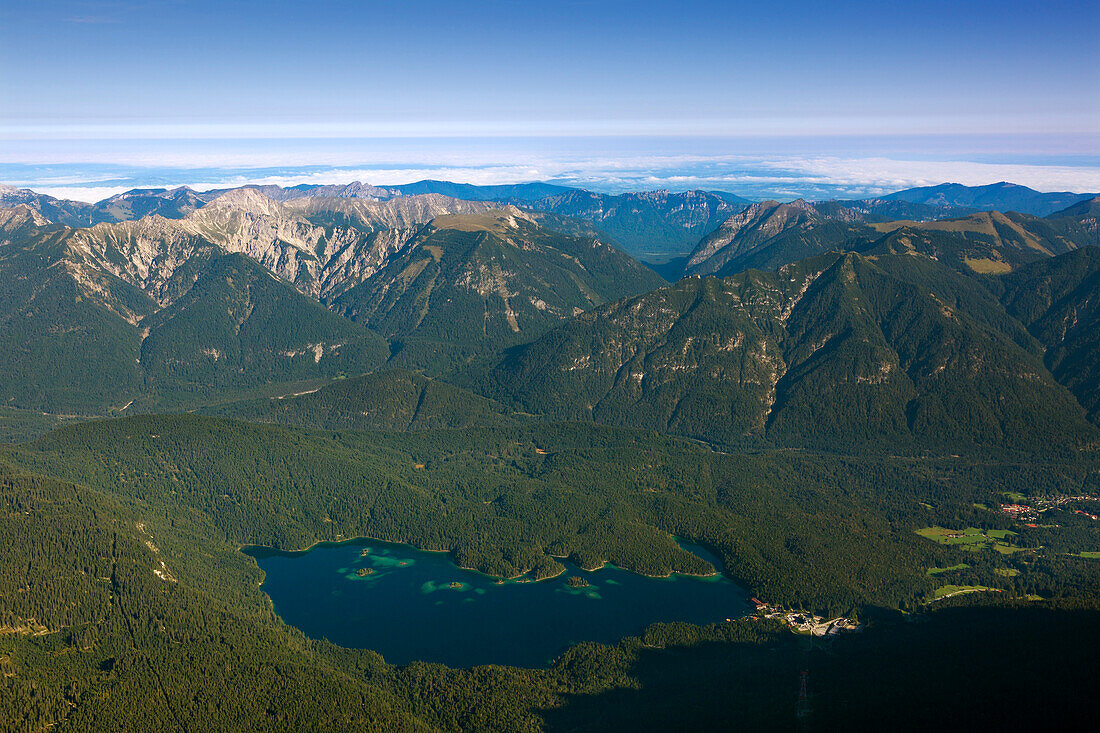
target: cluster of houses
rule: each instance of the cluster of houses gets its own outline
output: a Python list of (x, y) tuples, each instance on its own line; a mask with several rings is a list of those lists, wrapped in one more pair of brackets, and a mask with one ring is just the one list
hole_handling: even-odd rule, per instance
[(771, 619), (777, 619), (785, 623), (793, 633), (801, 633), (819, 637), (835, 636), (841, 633), (862, 631), (864, 625), (854, 620), (844, 617), (829, 619), (807, 612), (781, 608), (754, 598), (750, 600), (756, 605), (756, 614), (760, 617)]
[(1011, 516), (1017, 519), (1031, 518), (1033, 511), (1031, 506), (1019, 504), (1002, 504), (1000, 508), (1002, 512)]
[[(1033, 504), (1007, 503), (999, 505), (1001, 512), (1017, 520), (1028, 522), (1035, 521), (1041, 513), (1064, 506), (1075, 501), (1100, 501), (1100, 497), (1085, 495), (1072, 496), (1066, 495), (1060, 495), (1048, 499), (1044, 498), (1033, 499)], [(1083, 515), (1095, 520), (1100, 519), (1098, 516), (1081, 510), (1073, 510), (1077, 514)]]

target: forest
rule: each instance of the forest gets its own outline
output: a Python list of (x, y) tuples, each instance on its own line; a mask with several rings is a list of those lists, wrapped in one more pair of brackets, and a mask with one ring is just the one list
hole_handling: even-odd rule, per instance
[[(964, 595), (916, 617), (869, 605), (860, 613), (868, 631), (819, 648), (768, 620), (746, 618), (704, 627), (660, 623), (615, 645), (583, 643), (570, 648), (546, 671), (490, 666), (461, 670), (423, 662), (395, 668), (370, 650), (343, 649), (283, 625), (264, 602), (241, 554), (220, 539), (197, 545), (184, 522), (156, 518), (151, 491), (116, 498), (93, 488), (26, 472), (5, 458), (0, 464), (0, 537), (12, 560), (0, 575), (0, 595), (8, 612), (0, 627), (0, 728), (16, 730), (204, 731), (234, 727), (251, 730), (592, 730), (674, 726), (689, 729), (724, 727), (795, 729), (800, 674), (807, 671), (810, 720), (819, 727), (918, 729), (947, 717), (959, 724), (1014, 728), (1041, 723), (1057, 725), (1100, 712), (1096, 698), (1077, 694), (1077, 683), (1091, 672), (1098, 651), (1097, 610), (1081, 600), (1015, 601), (999, 608), (977, 606)], [(213, 581), (203, 585), (190, 575), (203, 562)], [(1056, 666), (1020, 664), (1039, 655), (1060, 660)], [(169, 580), (152, 573), (162, 560), (172, 574)], [(75, 441), (66, 440), (56, 451), (76, 455)], [(220, 559), (190, 560), (221, 547)]]

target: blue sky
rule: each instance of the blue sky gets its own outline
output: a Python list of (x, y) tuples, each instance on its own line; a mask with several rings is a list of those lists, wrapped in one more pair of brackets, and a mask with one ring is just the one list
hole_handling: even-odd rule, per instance
[[(189, 156), (207, 167), (253, 168), (321, 163), (336, 170), (416, 168), (415, 153), (426, 147), (457, 165), (466, 146), (454, 139), (509, 140), (494, 157), (492, 147), (478, 144), (477, 171), (514, 163), (549, 178), (571, 167), (554, 155), (611, 158), (617, 149), (641, 167), (647, 157), (751, 155), (906, 161), (937, 156), (941, 162), (1068, 168), (1064, 177), (1032, 170), (1033, 178), (1066, 187), (1080, 168), (1084, 185), (1100, 165), (1100, 57), (1094, 35), (1100, 26), (1100, 2), (786, 2), (781, 4), (724, 2), (530, 1), (345, 0), (214, 2), (203, 0), (5, 0), (0, 6), (0, 167), (4, 181), (42, 165), (88, 165), (118, 162), (136, 169), (186, 169)], [(556, 137), (590, 142), (546, 143)], [(429, 147), (408, 140), (431, 139)]]

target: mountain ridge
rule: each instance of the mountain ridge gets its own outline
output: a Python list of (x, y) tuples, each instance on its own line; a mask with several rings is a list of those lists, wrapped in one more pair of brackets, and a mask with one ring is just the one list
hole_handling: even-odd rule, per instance
[(952, 450), (1035, 446), (1035, 435), (1044, 434), (1047, 449), (1059, 444), (1068, 450), (1095, 433), (1077, 402), (1041, 364), (1039, 346), (980, 283), (924, 256), (833, 254), (810, 258), (770, 273), (752, 270), (727, 278), (694, 278), (586, 313), (531, 343), (508, 352), (480, 388), (487, 395), (557, 419), (584, 419), (614, 425), (650, 427), (723, 445), (763, 444), (823, 450), (877, 445), (879, 449), (921, 446)]
[(598, 304), (664, 284), (663, 280), (647, 268), (598, 238), (572, 236), (548, 229), (517, 207), (508, 206), (487, 212), (441, 216), (429, 223), (373, 277), (350, 289), (333, 302), (333, 308), (353, 320), (362, 320), (389, 338), (401, 341), (398, 366), (422, 367), (458, 348), (464, 359), (529, 338)]
[(1012, 211), (1040, 216), (1046, 216), (1069, 206), (1082, 199), (1096, 197), (1096, 193), (1049, 192), (1043, 193), (1021, 185), (1003, 181), (981, 186), (968, 186), (956, 183), (946, 183), (903, 190), (882, 196), (884, 200), (947, 206), (953, 206)]

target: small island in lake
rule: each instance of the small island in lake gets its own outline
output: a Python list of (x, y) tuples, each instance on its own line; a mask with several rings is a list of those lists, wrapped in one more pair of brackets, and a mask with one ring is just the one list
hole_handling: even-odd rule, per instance
[(363, 548), (361, 552), (360, 558), (361, 557), (366, 557), (369, 553), (369, 548)]
[(565, 581), (567, 585), (572, 588), (585, 588), (590, 586), (590, 583), (585, 578), (578, 576), (572, 576)]
[(374, 568), (360, 568), (356, 570), (357, 576), (362, 577), (368, 576), (374, 573)]
[(455, 581), (450, 583), (448, 587), (452, 589), (460, 589), (464, 587), (463, 583), (462, 583), (458, 581)]

